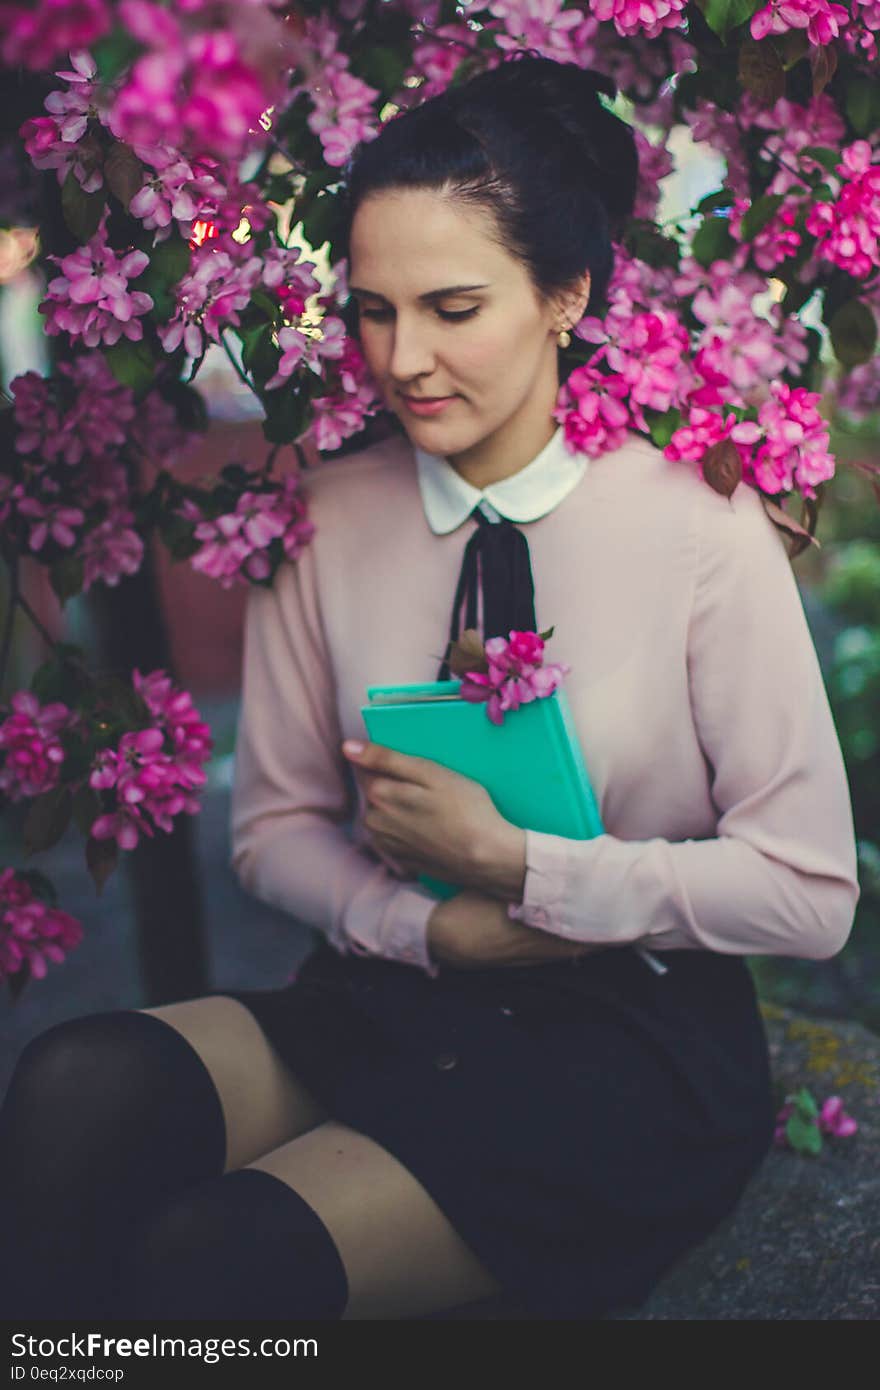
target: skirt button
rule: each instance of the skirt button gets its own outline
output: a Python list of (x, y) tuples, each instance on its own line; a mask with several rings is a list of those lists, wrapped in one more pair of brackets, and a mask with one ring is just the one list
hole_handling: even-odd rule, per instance
[(437, 1055), (434, 1059), (434, 1064), (437, 1069), (442, 1070), (449, 1070), (457, 1065), (458, 1059), (454, 1054), (448, 1052), (444, 1052)]

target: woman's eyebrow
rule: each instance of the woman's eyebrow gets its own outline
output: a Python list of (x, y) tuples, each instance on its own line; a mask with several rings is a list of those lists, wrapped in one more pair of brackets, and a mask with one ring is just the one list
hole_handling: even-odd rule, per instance
[[(419, 301), (428, 302), (450, 295), (458, 294), (489, 287), (488, 284), (475, 284), (471, 285), (456, 285), (430, 291), (419, 296)], [(349, 286), (349, 292), (354, 295), (360, 295), (381, 300), (387, 303), (389, 302), (385, 297), (378, 293), (365, 288), (354, 286)]]

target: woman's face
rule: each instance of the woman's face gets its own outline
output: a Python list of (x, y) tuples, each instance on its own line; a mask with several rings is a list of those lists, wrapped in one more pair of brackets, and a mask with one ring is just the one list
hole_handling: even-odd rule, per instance
[[(496, 243), (485, 215), (431, 190), (403, 189), (371, 194), (357, 209), (350, 232), (349, 287), (359, 306), (359, 336), (364, 357), (387, 407), (397, 415), (411, 440), (431, 452), (446, 456), (481, 452), (479, 446), (500, 431), (511, 441), (542, 429), (544, 443), (559, 386), (556, 350), (557, 332), (562, 323), (559, 306), (539, 299), (523, 264)], [(452, 398), (435, 413), (421, 413), (406, 398)]]

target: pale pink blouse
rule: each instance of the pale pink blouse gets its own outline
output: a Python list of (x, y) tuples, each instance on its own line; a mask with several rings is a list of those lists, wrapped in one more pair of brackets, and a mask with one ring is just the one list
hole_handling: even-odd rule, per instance
[[(843, 761), (814, 647), (784, 543), (753, 489), (741, 483), (730, 501), (639, 436), (598, 459), (569, 454), (560, 431), (528, 467), (484, 494), (522, 527), (530, 540), (538, 629), (555, 628), (545, 655), (572, 667), (564, 684), (607, 832), (588, 842), (527, 830), (524, 895), (511, 913), (533, 927), (586, 942), (822, 959), (838, 953), (849, 935), (859, 894), (851, 803)], [(232, 866), (247, 891), (325, 934), (335, 949), (403, 961), (436, 975), (426, 947), (426, 926), (436, 898), (373, 852), (363, 825), (364, 792), (340, 748), (343, 737), (367, 737), (360, 710), (369, 684), (434, 681), (443, 654), (463, 548), (476, 522), (466, 516), (477, 498), (445, 459), (419, 454), (405, 437), (396, 437), (341, 460), (322, 462), (303, 476), (315, 535), (298, 560), (283, 564), (271, 589), (251, 588), (246, 613), (242, 692), (231, 816)]]

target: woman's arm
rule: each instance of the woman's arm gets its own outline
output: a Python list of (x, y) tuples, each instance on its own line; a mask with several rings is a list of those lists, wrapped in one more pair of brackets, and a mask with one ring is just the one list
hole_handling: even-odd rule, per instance
[(368, 849), (355, 846), (344, 829), (354, 810), (354, 795), (343, 756), (332, 669), (321, 621), (312, 541), (295, 561), (282, 564), (271, 588), (251, 587), (245, 615), (242, 700), (237, 735), (231, 814), (232, 866), (246, 891), (324, 933), (337, 950), (390, 958), (417, 965), (433, 976), (438, 973), (427, 952), (427, 920), (439, 900), (419, 886), (394, 876)]
[(724, 953), (777, 955), (821, 959), (837, 954), (848, 938), (859, 893), (851, 802), (842, 756), (814, 647), (786, 550), (754, 490), (741, 482), (730, 503), (707, 488), (698, 505), (701, 532), (687, 652), (692, 713), (706, 760), (713, 800), (719, 812), (716, 838), (675, 843), (659, 837), (633, 843), (608, 834), (583, 842), (527, 830), (523, 903), (509, 910), (516, 919), (572, 939), (611, 943), (638, 941), (655, 949), (705, 948)]

